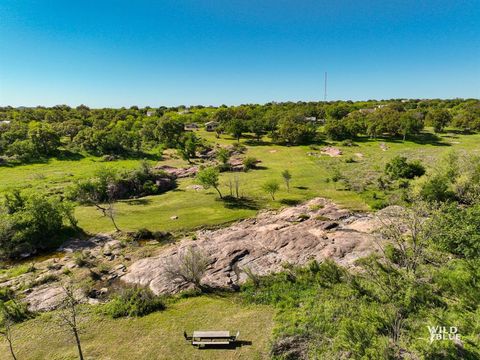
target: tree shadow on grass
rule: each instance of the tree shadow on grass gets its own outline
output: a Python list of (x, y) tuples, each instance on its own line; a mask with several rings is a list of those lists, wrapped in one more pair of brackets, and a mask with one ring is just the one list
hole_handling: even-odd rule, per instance
[(425, 145), (442, 146), (450, 146), (452, 145), (446, 142), (443, 142), (441, 138), (435, 134), (429, 133), (422, 133), (415, 136), (408, 137), (407, 140), (408, 140), (417, 144)]
[(283, 199), (279, 201), (281, 204), (289, 206), (294, 206), (298, 205), (303, 201), (296, 199)]
[(226, 208), (231, 209), (241, 209), (258, 210), (260, 209), (260, 205), (253, 199), (248, 198), (244, 197), (237, 198), (232, 196), (225, 196), (223, 199), (224, 205)]
[(309, 188), (305, 186), (297, 186), (294, 188), (301, 190), (308, 190)]
[(464, 135), (472, 135), (477, 133), (476, 131), (465, 129), (466, 130), (458, 129), (448, 129), (444, 131), (443, 136), (448, 136), (449, 134)]
[(54, 157), (58, 160), (69, 160), (76, 161), (85, 158), (85, 156), (80, 153), (76, 152), (73, 152), (69, 150), (59, 150), (59, 151), (56, 157)]
[[(426, 132), (419, 133), (421, 134), (407, 136), (406, 141), (407, 141), (422, 145), (445, 146), (452, 146), (448, 143), (442, 141), (441, 137), (435, 134)], [(356, 143), (374, 143), (383, 142), (387, 144), (390, 143), (398, 143), (400, 144), (406, 142), (400, 137), (395, 137), (379, 136), (373, 139), (367, 136), (360, 136), (352, 140)]]
[(251, 169), (252, 170), (267, 170), (268, 168), (268, 167), (261, 165), (254, 165), (256, 166)]
[(150, 199), (140, 198), (138, 199), (132, 199), (125, 201), (123, 201), (125, 204), (133, 206), (140, 205), (147, 205), (151, 203), (153, 201)]
[(269, 141), (259, 140), (259, 141), (255, 139), (244, 140), (244, 144), (250, 146), (270, 146), (277, 145), (274, 143)]

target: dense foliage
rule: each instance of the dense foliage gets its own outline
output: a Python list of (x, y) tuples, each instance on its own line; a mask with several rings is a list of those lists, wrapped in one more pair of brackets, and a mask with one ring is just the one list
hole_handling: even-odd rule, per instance
[(64, 232), (70, 227), (75, 227), (76, 223), (73, 213), (73, 207), (69, 203), (56, 198), (38, 194), (27, 196), (17, 191), (5, 195), (5, 200), (0, 207), (0, 257), (15, 257), (24, 253), (29, 254), (36, 252), (38, 250), (44, 250), (56, 245)]
[[(265, 277), (256, 277), (243, 288), (244, 295), (249, 301), (274, 305), (277, 309), (277, 325), (272, 352), (274, 358), (283, 359), (329, 358), (370, 359), (397, 359), (410, 358), (435, 359), (476, 359), (480, 357), (479, 325), (477, 320), (480, 315), (480, 250), (478, 243), (480, 216), (478, 206), (462, 210), (455, 204), (423, 212), (417, 203), (417, 208), (396, 213), (380, 232), (386, 243), (381, 254), (358, 260), (360, 271), (350, 272), (330, 261), (319, 264), (314, 261), (302, 268), (287, 266), (282, 273)], [(430, 326), (454, 326), (460, 335), (460, 340), (430, 341)], [(404, 233), (399, 229), (408, 230)]]
[(118, 172), (112, 168), (103, 167), (96, 171), (93, 177), (86, 180), (78, 181), (69, 191), (68, 197), (83, 204), (105, 203), (112, 200), (125, 199), (136, 197), (159, 194), (171, 189), (176, 186), (174, 179), (166, 173), (152, 169), (147, 163), (143, 162), (138, 169), (131, 171)]
[(162, 299), (152, 293), (152, 291), (146, 288), (125, 288), (108, 303), (102, 308), (103, 312), (113, 318), (126, 317), (135, 317), (144, 316), (156, 311), (160, 311), (165, 309), (165, 305)]
[(85, 152), (94, 155), (140, 156), (146, 152), (153, 153), (162, 148), (176, 148), (188, 160), (195, 155), (195, 149), (200, 145), (194, 135), (184, 130), (187, 124), (201, 126), (210, 120), (219, 124), (217, 131), (228, 133), (238, 140), (248, 132), (258, 141), (266, 134), (281, 144), (293, 145), (309, 143), (322, 134), (335, 140), (367, 136), (374, 138), (381, 136), (402, 137), (416, 137), (426, 124), (439, 133), (447, 126), (453, 126), (465, 131), (480, 131), (480, 101), (456, 99), (452, 100), (401, 100), (354, 102), (324, 102), (270, 103), (263, 105), (244, 105), (232, 107), (222, 106), (218, 108), (201, 106), (168, 108), (164, 107), (140, 109), (136, 107), (116, 109), (91, 109), (83, 105), (73, 108), (63, 105), (52, 107), (22, 108), (0, 107), (0, 156), (9, 161), (24, 162)]

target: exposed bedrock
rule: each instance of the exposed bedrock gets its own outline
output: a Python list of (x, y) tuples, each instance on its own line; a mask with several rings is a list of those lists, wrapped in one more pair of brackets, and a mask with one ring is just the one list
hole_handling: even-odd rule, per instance
[(373, 232), (380, 225), (373, 214), (354, 214), (325, 199), (316, 198), (301, 205), (284, 209), (278, 212), (262, 212), (256, 218), (240, 221), (230, 226), (216, 230), (205, 230), (197, 232), (197, 240), (185, 239), (166, 248), (156, 256), (139, 260), (131, 265), (121, 280), (129, 283), (149, 286), (156, 294), (165, 293), (174, 293), (185, 288), (185, 284), (170, 281), (165, 270), (167, 263), (191, 246), (199, 248), (210, 259), (210, 264), (203, 280), (204, 284), (214, 287), (228, 287), (246, 281), (246, 273), (241, 270), (247, 267), (253, 272), (260, 275), (281, 271), (283, 264), (288, 263), (296, 265), (302, 265), (313, 259), (320, 261), (329, 258), (346, 267), (352, 267), (356, 259), (363, 257), (377, 250)]

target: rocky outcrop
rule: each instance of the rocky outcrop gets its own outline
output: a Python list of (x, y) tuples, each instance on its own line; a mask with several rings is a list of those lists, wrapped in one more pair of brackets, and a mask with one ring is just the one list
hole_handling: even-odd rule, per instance
[(171, 166), (165, 165), (161, 165), (155, 167), (156, 170), (160, 170), (165, 172), (175, 178), (182, 178), (193, 177), (197, 174), (198, 170), (198, 166), (194, 166), (186, 168), (176, 168)]
[(58, 284), (54, 286), (50, 284), (46, 284), (36, 289), (27, 295), (24, 300), (28, 305), (28, 309), (33, 312), (42, 311), (47, 311), (55, 309), (65, 298), (65, 293), (62, 287)]
[(128, 283), (148, 286), (156, 293), (174, 293), (185, 288), (184, 284), (171, 282), (165, 270), (171, 260), (191, 246), (197, 247), (210, 258), (210, 264), (203, 282), (211, 287), (228, 287), (246, 281), (246, 273), (241, 270), (247, 267), (255, 273), (261, 275), (281, 271), (285, 263), (301, 265), (313, 259), (320, 261), (329, 258), (347, 267), (353, 266), (356, 259), (367, 255), (376, 250), (373, 232), (379, 225), (372, 215), (362, 214), (352, 214), (327, 200), (318, 198), (301, 205), (288, 208), (278, 212), (263, 212), (257, 218), (245, 220), (219, 230), (205, 230), (197, 232), (195, 241), (187, 239), (166, 248), (156, 256), (135, 262), (128, 269), (122, 280)]

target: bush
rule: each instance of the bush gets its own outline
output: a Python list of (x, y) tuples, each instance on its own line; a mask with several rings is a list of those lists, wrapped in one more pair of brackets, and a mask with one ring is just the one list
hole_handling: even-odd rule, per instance
[(433, 176), (423, 183), (420, 190), (420, 197), (424, 200), (430, 202), (444, 202), (450, 200), (454, 198), (454, 193), (450, 190), (449, 185), (449, 181), (442, 176)]
[(385, 173), (392, 179), (411, 179), (421, 176), (425, 173), (425, 169), (423, 165), (418, 161), (408, 162), (406, 157), (396, 156), (386, 165), (385, 169)]
[(389, 205), (387, 201), (383, 200), (375, 200), (371, 205), (372, 209), (376, 210), (380, 210), (388, 206)]
[(85, 251), (81, 251), (83, 252), (78, 252), (74, 254), (74, 262), (77, 266), (82, 267), (88, 267), (92, 265), (91, 262), (91, 258), (89, 253)]
[(3, 302), (0, 301), (0, 324), (6, 316), (13, 322), (18, 323), (31, 318), (34, 316), (34, 313), (30, 312), (26, 303), (17, 301), (13, 299)]
[(244, 170), (246, 171), (251, 169), (255, 168), (258, 161), (256, 158), (252, 157), (246, 157), (243, 161)]
[(69, 222), (70, 227), (75, 227), (75, 219), (72, 212), (72, 208), (67, 203), (62, 202), (58, 199), (44, 195), (35, 194), (28, 197), (23, 195), (18, 190), (6, 195), (4, 205), (0, 207), (0, 257), (9, 258), (16, 257), (23, 253), (33, 253), (39, 250), (46, 250), (57, 246), (63, 235), (69, 228), (64, 224)]
[(162, 299), (154, 294), (150, 289), (144, 288), (127, 288), (122, 291), (103, 307), (103, 312), (113, 318), (126, 317), (139, 317), (144, 316), (156, 311), (160, 311), (165, 309), (165, 305)]

